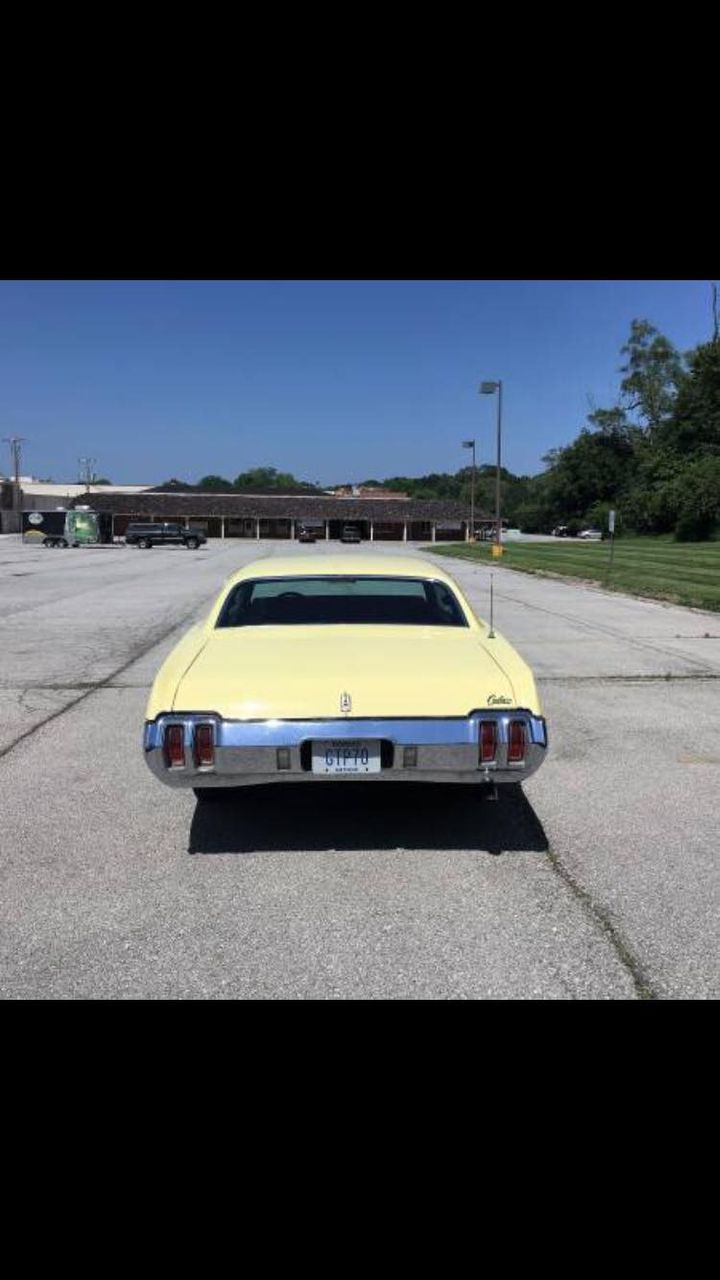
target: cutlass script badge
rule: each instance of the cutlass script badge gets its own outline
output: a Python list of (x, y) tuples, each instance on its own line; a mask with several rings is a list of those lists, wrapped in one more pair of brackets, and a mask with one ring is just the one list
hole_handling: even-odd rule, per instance
[(489, 705), (509, 705), (513, 702), (511, 698), (503, 695), (498, 695), (490, 694), (487, 700)]
[(343, 692), (340, 696), (340, 712), (345, 713), (350, 712), (352, 708), (352, 701), (351, 697), (347, 692)]

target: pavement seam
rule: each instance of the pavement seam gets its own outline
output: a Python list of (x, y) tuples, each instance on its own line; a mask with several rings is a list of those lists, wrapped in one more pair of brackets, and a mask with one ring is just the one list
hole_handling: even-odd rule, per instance
[(591, 893), (578, 882), (549, 843), (546, 855), (552, 870), (570, 890), (584, 911), (600, 929), (608, 939), (623, 967), (631, 978), (639, 1000), (657, 1000), (659, 995), (652, 985), (642, 965), (630, 946), (624, 939), (613, 922), (609, 912), (595, 901)]
[(658, 653), (666, 657), (676, 658), (680, 656), (681, 660), (689, 665), (698, 667), (707, 674), (713, 674), (714, 668), (707, 665), (703, 660), (681, 655), (659, 643), (631, 637), (621, 630), (596, 622), (590, 622), (562, 612), (529, 602), (495, 591), (496, 598), (505, 600), (556, 619), (560, 619), (573, 625), (590, 632), (594, 631), (633, 647)]
[(564, 684), (605, 683), (663, 683), (683, 681), (701, 682), (720, 680), (720, 672), (684, 673), (667, 673), (657, 674), (642, 674), (628, 675), (624, 674), (560, 676), (536, 676), (537, 684), (558, 683)]
[(84, 688), (79, 695), (24, 732), (12, 742), (0, 750), (0, 761), (17, 747), (43, 728), (71, 710), (97, 691), (107, 687), (134, 664), (188, 623), (198, 612), (197, 604), (168, 630), (163, 630), (162, 634), (157, 635), (134, 651), (129, 659), (102, 679)]

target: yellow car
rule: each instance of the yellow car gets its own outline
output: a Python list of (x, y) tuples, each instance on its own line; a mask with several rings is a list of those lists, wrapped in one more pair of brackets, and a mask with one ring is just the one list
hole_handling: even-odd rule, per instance
[(311, 555), (259, 560), (247, 565), (228, 580), (204, 622), (190, 629), (164, 662), (155, 680), (148, 703), (144, 735), (145, 760), (157, 778), (171, 787), (192, 787), (199, 800), (219, 799), (227, 788), (274, 782), (357, 780), (471, 783), (493, 791), (495, 783), (516, 784), (531, 775), (546, 757), (547, 728), (532, 672), (510, 644), (476, 617), (455, 580), (434, 564), (417, 558), (351, 553), (333, 557)]

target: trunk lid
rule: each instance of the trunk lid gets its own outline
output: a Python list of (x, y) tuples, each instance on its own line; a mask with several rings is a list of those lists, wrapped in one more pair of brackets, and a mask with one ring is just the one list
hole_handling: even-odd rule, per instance
[(255, 627), (216, 629), (178, 684), (173, 705), (175, 711), (208, 711), (236, 720), (339, 718), (343, 713), (350, 718), (464, 716), (471, 710), (490, 706), (516, 705), (512, 682), (475, 629), (333, 625), (329, 626)]

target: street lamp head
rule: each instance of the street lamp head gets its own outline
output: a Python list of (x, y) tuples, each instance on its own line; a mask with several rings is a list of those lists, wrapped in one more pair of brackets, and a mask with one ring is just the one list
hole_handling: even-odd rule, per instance
[(496, 381), (484, 381), (480, 384), (479, 393), (482, 394), (493, 394), (498, 389), (500, 384)]
[(461, 442), (463, 448), (474, 448), (475, 444), (475, 440), (469, 440)]

